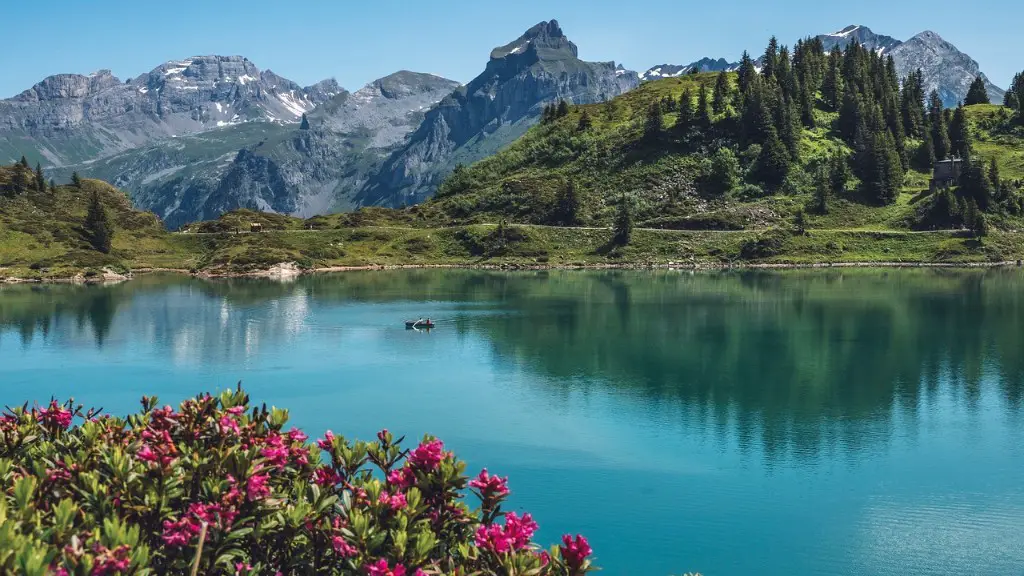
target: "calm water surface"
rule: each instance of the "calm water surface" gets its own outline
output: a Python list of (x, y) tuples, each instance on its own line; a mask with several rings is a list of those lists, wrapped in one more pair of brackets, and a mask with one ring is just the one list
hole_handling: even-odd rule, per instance
[[(114, 287), (0, 287), (0, 400), (7, 404), (69, 396), (116, 413), (135, 411), (141, 394), (157, 394), (169, 402), (243, 382), (255, 399), (290, 408), (294, 423), (318, 434), (328, 429), (369, 439), (382, 426), (415, 437), (430, 431), (471, 463), (511, 477), (514, 507), (532, 512), (541, 525), (539, 541), (552, 544), (564, 531), (588, 534), (606, 574), (827, 575), (1024, 574), (1024, 275), (1015, 270), (949, 272), (911, 270), (713, 274), (608, 272), (496, 273), (465, 271), (374, 272), (307, 278), (288, 284), (255, 281), (211, 283), (177, 277), (148, 277)], [(400, 321), (424, 314), (441, 320), (430, 334), (406, 331)]]

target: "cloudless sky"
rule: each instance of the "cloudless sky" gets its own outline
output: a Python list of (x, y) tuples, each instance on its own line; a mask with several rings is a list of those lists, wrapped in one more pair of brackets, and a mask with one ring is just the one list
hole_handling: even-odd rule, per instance
[(872, 0), (734, 0), (720, 3), (667, 0), (515, 0), (500, 2), (473, 0), (437, 0), (430, 2), (403, 0), (35, 0), (4, 3), (0, 55), (0, 97), (13, 96), (53, 73), (89, 73), (106, 67), (123, 80), (146, 72), (166, 61), (202, 54), (245, 55), (261, 69), (270, 69), (305, 86), (331, 76), (350, 91), (400, 69), (434, 73), (465, 83), (482, 71), (492, 48), (510, 42), (539, 21), (555, 18), (586, 60), (615, 61), (640, 72), (661, 63), (685, 64), (706, 56), (735, 60), (744, 49), (759, 54), (772, 33), (788, 45), (807, 35), (832, 32), (850, 24), (864, 24), (876, 32), (903, 39), (930, 28), (974, 58), (992, 81), (1005, 88), (1014, 73), (1024, 69), (1024, 53), (1019, 49), (1024, 2), (1016, 0)]

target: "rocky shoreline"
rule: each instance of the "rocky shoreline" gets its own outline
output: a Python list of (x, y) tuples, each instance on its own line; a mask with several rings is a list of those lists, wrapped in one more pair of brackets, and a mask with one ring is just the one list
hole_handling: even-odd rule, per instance
[(33, 284), (56, 283), (85, 285), (118, 283), (130, 280), (139, 275), (161, 273), (187, 275), (205, 279), (260, 278), (287, 281), (305, 275), (368, 271), (443, 269), (495, 270), (516, 271), (566, 270), (682, 270), (705, 271), (744, 270), (780, 270), (854, 268), (946, 268), (951, 269), (1004, 268), (1024, 266), (1024, 260), (1009, 260), (990, 262), (911, 262), (889, 261), (863, 262), (773, 263), (749, 263), (735, 264), (679, 262), (651, 263), (544, 264), (524, 264), (512, 263), (490, 264), (425, 264), (333, 266), (303, 269), (293, 262), (277, 264), (266, 269), (241, 272), (202, 271), (196, 272), (184, 269), (162, 268), (148, 268), (138, 269), (122, 274), (106, 268), (101, 275), (86, 276), (81, 273), (68, 277), (36, 278), (0, 277), (0, 284)]

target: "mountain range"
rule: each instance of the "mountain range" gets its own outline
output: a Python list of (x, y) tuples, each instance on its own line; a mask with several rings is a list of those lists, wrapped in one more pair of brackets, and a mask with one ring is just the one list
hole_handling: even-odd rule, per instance
[[(946, 107), (954, 107), (965, 98), (971, 83), (979, 76), (985, 81), (989, 96), (993, 102), (1001, 102), (1005, 91), (992, 83), (981, 71), (977, 62), (932, 31), (924, 31), (904, 42), (891, 37), (874, 33), (870, 28), (860, 25), (850, 25), (836, 32), (816, 36), (828, 51), (837, 46), (842, 49), (854, 41), (884, 56), (893, 56), (898, 75), (902, 78), (920, 68), (923, 73), (926, 93), (936, 89)], [(681, 76), (693, 72), (734, 71), (740, 63), (719, 59), (704, 58), (686, 65), (662, 64), (649, 69), (640, 76), (645, 81)], [(755, 63), (760, 63), (763, 58), (758, 58)]]
[[(85, 176), (103, 179), (129, 191), (136, 206), (155, 212), (172, 228), (241, 207), (305, 216), (372, 205), (397, 207), (427, 199), (452, 169), (490, 156), (520, 137), (539, 120), (545, 106), (563, 100), (580, 105), (605, 101), (637, 87), (640, 82), (701, 71), (733, 70), (737, 65), (724, 59), (703, 59), (687, 65), (662, 64), (640, 75), (612, 62), (581, 61), (577, 49), (554, 20), (537, 24), (516, 39), (491, 51), (482, 73), (465, 85), (433, 75), (401, 70), (350, 93), (331, 79), (304, 87), (268, 70), (262, 71), (243, 56), (200, 56), (165, 63), (133, 79), (121, 81), (105, 69), (90, 75), (63, 74), (49, 77), (15, 97), (0, 101), (0, 161), (13, 161), (23, 154), (48, 166), (48, 172), (61, 180), (76, 171)], [(948, 106), (957, 103), (980, 70), (976, 62), (930, 31), (904, 42), (874, 33), (864, 26), (853, 26), (820, 37), (827, 48), (855, 41), (894, 57), (900, 75), (921, 67), (927, 89), (937, 89)], [(1002, 98), (1003, 91), (989, 82), (991, 99)]]

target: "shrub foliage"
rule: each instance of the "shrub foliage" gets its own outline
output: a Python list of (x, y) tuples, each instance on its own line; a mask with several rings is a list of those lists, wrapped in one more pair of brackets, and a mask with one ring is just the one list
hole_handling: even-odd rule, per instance
[(241, 388), (214, 396), (205, 394), (183, 402), (177, 410), (157, 407), (157, 398), (142, 398), (142, 412), (121, 419), (68, 403), (8, 409), (0, 419), (0, 571), (25, 575), (204, 574), (313, 574), (389, 576), (451, 574), (581, 575), (591, 570), (590, 548), (585, 538), (565, 536), (561, 545), (544, 551), (531, 542), (537, 526), (530, 514), (505, 513), (501, 507), (509, 493), (507, 480), (484, 471), (470, 479), (465, 466), (435, 438), (427, 437), (411, 450), (384, 429), (373, 442), (351, 441), (330, 432), (314, 443), (298, 428), (286, 429), (287, 410), (252, 406)]

